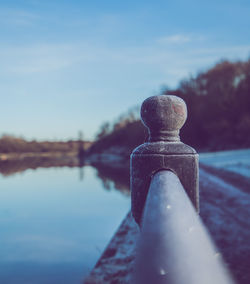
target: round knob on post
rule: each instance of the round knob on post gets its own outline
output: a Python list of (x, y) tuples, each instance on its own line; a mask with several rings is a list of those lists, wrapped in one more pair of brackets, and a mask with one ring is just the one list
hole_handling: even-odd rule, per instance
[(180, 141), (179, 134), (179, 130), (184, 124), (186, 120), (187, 116), (187, 108), (185, 103), (180, 97), (167, 95), (159, 95), (150, 97), (144, 101), (141, 107), (141, 117), (144, 124), (149, 130), (149, 142), (164, 141), (173, 142)]

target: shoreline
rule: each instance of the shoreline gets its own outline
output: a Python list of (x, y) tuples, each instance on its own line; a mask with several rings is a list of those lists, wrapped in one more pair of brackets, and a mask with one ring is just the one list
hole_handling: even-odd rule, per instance
[(23, 172), (29, 169), (45, 168), (56, 167), (62, 167), (66, 166), (71, 167), (77, 167), (82, 165), (81, 161), (78, 156), (76, 152), (60, 153), (62, 152), (54, 152), (52, 153), (18, 153), (0, 154), (0, 174), (4, 176), (9, 176), (18, 173)]
[(105, 249), (90, 273), (83, 281), (84, 284), (97, 284), (120, 283), (127, 284), (131, 283), (131, 276), (133, 272), (133, 265), (135, 257), (135, 249), (136, 245), (139, 235), (139, 227), (135, 222), (130, 211), (124, 218)]
[(71, 151), (73, 152), (31, 152), (17, 153), (11, 152), (13, 153), (0, 153), (0, 161), (15, 160), (29, 158), (40, 158), (38, 157), (45, 158), (53, 158), (70, 157), (74, 157), (78, 155), (79, 154), (75, 151)]

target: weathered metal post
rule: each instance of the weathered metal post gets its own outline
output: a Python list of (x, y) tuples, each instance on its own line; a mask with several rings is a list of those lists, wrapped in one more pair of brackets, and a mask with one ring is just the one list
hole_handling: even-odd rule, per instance
[(194, 149), (180, 141), (179, 132), (187, 117), (187, 110), (185, 102), (180, 97), (161, 95), (150, 97), (143, 102), (141, 109), (141, 117), (144, 124), (148, 129), (149, 133), (149, 141), (141, 145), (134, 150), (131, 156), (131, 179), (132, 201), (132, 213), (137, 223), (140, 224), (142, 213), (151, 179), (153, 174), (160, 170), (170, 170), (178, 176), (181, 182), (197, 211), (199, 211), (198, 173), (198, 155)]
[(196, 212), (199, 210), (198, 193), (198, 156), (194, 149), (180, 142), (179, 135), (179, 130), (185, 122), (187, 114), (186, 106), (183, 100), (174, 96), (155, 96), (149, 98), (142, 103), (141, 116), (144, 124), (148, 127), (150, 134), (149, 141), (141, 145), (134, 150), (131, 156), (132, 213), (136, 221), (140, 226), (141, 232), (135, 263), (135, 270), (132, 281), (137, 284), (234, 284), (210, 237)]

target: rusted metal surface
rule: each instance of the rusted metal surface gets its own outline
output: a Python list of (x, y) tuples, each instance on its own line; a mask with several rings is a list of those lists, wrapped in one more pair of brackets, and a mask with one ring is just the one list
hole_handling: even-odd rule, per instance
[(134, 283), (148, 283), (157, 284), (161, 283), (176, 284), (184, 284), (188, 283), (197, 284), (229, 284), (233, 283), (230, 276), (224, 266), (220, 254), (216, 250), (208, 234), (195, 211), (179, 179), (173, 172), (164, 170), (156, 173), (153, 177), (150, 186), (143, 214), (141, 225), (141, 235), (135, 265), (135, 270)]
[(185, 122), (187, 115), (186, 103), (181, 98), (174, 96), (167, 96), (154, 96), (147, 99), (142, 103), (141, 112), (142, 121), (149, 131), (149, 141), (141, 145), (134, 150), (131, 156), (130, 174), (131, 178), (132, 202), (132, 213), (137, 223), (140, 223), (141, 218), (151, 178), (154, 173), (160, 170), (170, 170), (177, 174), (196, 210), (199, 211), (198, 175), (198, 155), (194, 149), (180, 141), (179, 131)]

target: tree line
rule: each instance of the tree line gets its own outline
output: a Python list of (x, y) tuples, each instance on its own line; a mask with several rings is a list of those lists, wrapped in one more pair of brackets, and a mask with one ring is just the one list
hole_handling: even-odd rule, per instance
[(64, 142), (62, 141), (38, 141), (34, 140), (32, 141), (28, 141), (22, 138), (18, 138), (13, 136), (7, 135), (3, 135), (0, 139), (0, 154), (3, 153), (7, 154), (10, 153), (43, 153), (52, 152), (50, 153), (57, 152), (65, 153), (70, 152), (78, 152), (79, 148), (79, 142), (83, 143), (83, 145), (84, 149), (88, 148), (91, 142), (76, 140), (72, 140)]
[(183, 141), (188, 144), (201, 149), (210, 149), (215, 150), (246, 147), (250, 146), (250, 137), (249, 133), (250, 127), (250, 60), (244, 62), (240, 61), (234, 62), (230, 62), (225, 60), (218, 63), (212, 68), (204, 72), (198, 73), (196, 77), (191, 78), (181, 81), (178, 87), (173, 90), (167, 89), (163, 91), (163, 94), (179, 96), (184, 99), (187, 105), (189, 114), (187, 121), (182, 130)]
[[(242, 148), (250, 146), (250, 59), (249, 60), (232, 62), (225, 60), (220, 61), (211, 68), (205, 71), (200, 72), (195, 76), (182, 80), (176, 88), (172, 89), (166, 87), (161, 91), (161, 95), (175, 95), (184, 99), (187, 105), (188, 111), (188, 118), (181, 131), (181, 135), (182, 141), (194, 147), (199, 150), (207, 151)], [(109, 124), (105, 124), (100, 130), (96, 141), (92, 147), (91, 152), (100, 152), (112, 146), (127, 146), (130, 150), (145, 141), (147, 134), (138, 119), (133, 119), (129, 116), (125, 116), (113, 129)]]

